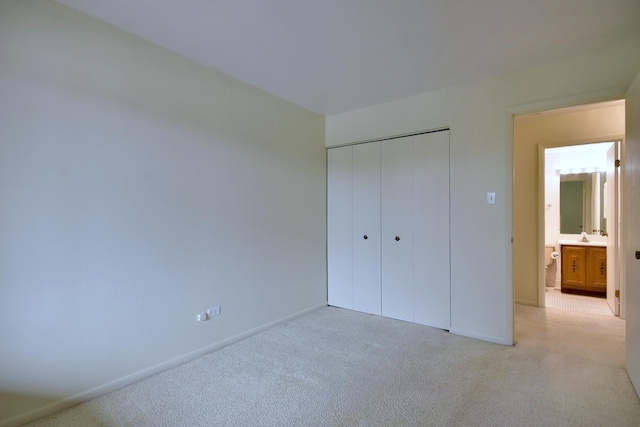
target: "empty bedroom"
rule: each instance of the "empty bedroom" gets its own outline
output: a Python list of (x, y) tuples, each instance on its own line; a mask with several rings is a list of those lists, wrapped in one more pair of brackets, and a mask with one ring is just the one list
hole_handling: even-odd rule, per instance
[[(640, 417), (640, 64), (640, 3), (636, 0), (321, 1), (113, 0), (0, 0), (0, 426), (242, 426), (605, 425), (636, 426)], [(619, 113), (613, 127), (622, 150), (617, 266), (623, 309), (600, 319), (545, 305), (543, 184), (538, 181), (540, 147), (563, 145), (559, 141), (519, 140), (517, 120), (549, 111), (582, 111), (589, 105), (610, 105)], [(608, 245), (614, 238), (600, 233), (589, 238)], [(584, 120), (579, 131), (592, 132), (594, 123)]]

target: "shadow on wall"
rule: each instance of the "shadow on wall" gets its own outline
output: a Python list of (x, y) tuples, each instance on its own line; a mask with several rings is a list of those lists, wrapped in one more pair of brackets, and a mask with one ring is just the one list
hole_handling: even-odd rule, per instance
[[(41, 395), (28, 395), (6, 390), (0, 390), (0, 426), (19, 426), (28, 421), (33, 419), (33, 416), (26, 418), (24, 414), (31, 413), (36, 410), (41, 411), (51, 405), (57, 404), (66, 396)], [(99, 422), (100, 420), (97, 415), (94, 421)], [(43, 412), (42, 416), (47, 415)], [(80, 401), (75, 403), (81, 403)]]

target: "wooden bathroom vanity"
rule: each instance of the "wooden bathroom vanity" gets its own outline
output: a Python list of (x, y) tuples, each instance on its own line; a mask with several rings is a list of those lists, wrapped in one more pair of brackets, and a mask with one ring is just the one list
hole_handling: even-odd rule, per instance
[(606, 258), (606, 247), (599, 245), (574, 243), (576, 244), (561, 244), (561, 291), (564, 293), (574, 293), (587, 294), (601, 296), (606, 296), (607, 263)]

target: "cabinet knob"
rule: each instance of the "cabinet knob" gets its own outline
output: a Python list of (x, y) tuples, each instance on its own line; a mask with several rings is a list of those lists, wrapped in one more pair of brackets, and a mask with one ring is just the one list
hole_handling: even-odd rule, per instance
[(576, 264), (576, 260), (574, 259), (572, 263), (572, 271), (575, 272), (576, 272), (577, 265)]
[(395, 239), (396, 241), (400, 241), (400, 237), (398, 236), (396, 236)]
[(365, 234), (363, 237), (363, 239), (367, 240), (368, 239), (368, 235)]
[(602, 276), (603, 275), (605, 274), (605, 269), (604, 262), (601, 262), (600, 272)]

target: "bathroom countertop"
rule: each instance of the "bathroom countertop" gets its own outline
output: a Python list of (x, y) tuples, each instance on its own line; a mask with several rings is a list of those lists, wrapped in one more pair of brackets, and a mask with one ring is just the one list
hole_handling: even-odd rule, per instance
[(584, 246), (586, 246), (606, 247), (608, 242), (604, 241), (589, 241), (585, 242), (581, 240), (559, 240), (558, 243), (560, 245)]

